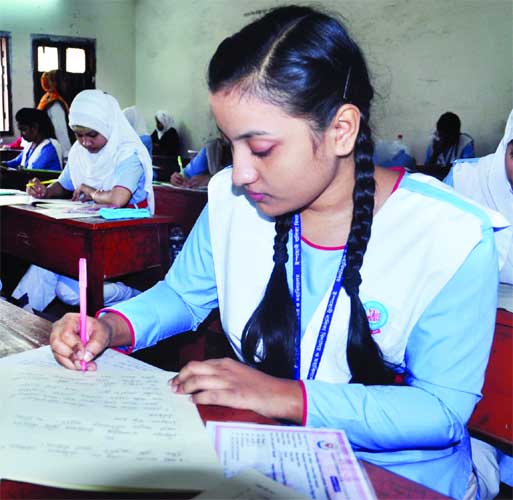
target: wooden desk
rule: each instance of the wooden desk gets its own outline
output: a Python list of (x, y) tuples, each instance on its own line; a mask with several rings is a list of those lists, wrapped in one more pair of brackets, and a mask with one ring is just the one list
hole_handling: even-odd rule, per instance
[(155, 208), (155, 213), (159, 215), (167, 215), (175, 217), (178, 222), (184, 229), (187, 234), (190, 230), (207, 202), (208, 195), (206, 190), (197, 190), (185, 189), (173, 186), (170, 184), (154, 184)]
[(51, 329), (51, 323), (44, 319), (28, 312), (4, 300), (0, 300), (0, 358), (6, 356), (14, 354), (49, 344), (49, 336)]
[[(0, 500), (41, 499), (161, 499), (192, 498), (194, 494), (178, 493), (163, 493), (139, 494), (92, 492), (68, 490), (9, 480), (0, 480)], [(25, 350), (47, 344), (51, 323), (45, 320), (16, 307), (6, 302), (0, 301), (0, 340), (5, 336), (10, 334), (28, 336), (26, 346), (20, 350)], [(434, 500), (448, 498), (423, 486), (369, 463), (361, 461), (369, 477), (379, 499), (399, 500), (404, 499), (430, 499)], [(198, 405), (199, 412), (204, 422), (208, 420), (250, 422), (265, 424), (273, 424), (277, 422), (247, 410), (238, 410), (217, 406)], [(0, 350), (0, 357), (9, 353)]]
[(168, 235), (169, 225), (177, 220), (172, 216), (155, 216), (150, 218), (113, 221), (108, 221), (101, 218), (73, 219), (54, 219), (44, 215), (34, 207), (24, 206), (5, 206), (0, 208), (1, 230), (0, 250), (4, 252), (60, 274), (78, 278), (78, 261), (81, 256), (87, 258), (88, 264), (87, 278), (88, 312), (91, 316), (103, 306), (103, 284), (106, 280), (144, 271), (152, 274), (149, 279), (152, 284), (163, 278), (169, 267), (169, 240)]

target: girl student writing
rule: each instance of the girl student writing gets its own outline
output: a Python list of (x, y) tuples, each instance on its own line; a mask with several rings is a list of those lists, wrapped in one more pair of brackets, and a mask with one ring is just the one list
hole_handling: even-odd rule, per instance
[[(68, 162), (58, 179), (48, 187), (40, 183), (39, 179), (35, 178), (28, 185), (27, 192), (37, 198), (69, 198), (84, 201), (92, 200), (98, 204), (120, 207), (131, 207), (148, 208), (153, 214), (154, 206), (151, 159), (146, 149), (122, 112), (116, 99), (100, 90), (84, 90), (77, 95), (71, 105), (69, 116), (70, 125), (77, 139), (70, 150)], [(26, 295), (31, 308), (41, 311), (57, 296), (61, 301), (71, 305), (77, 305), (79, 300), (78, 281), (56, 274), (36, 266), (31, 266), (14, 291), (13, 298), (20, 299)], [(119, 282), (104, 284), (105, 305), (128, 299), (139, 292)]]
[(357, 456), (459, 499), (477, 492), (466, 424), (479, 397), (494, 327), (498, 265), (492, 226), (507, 225), (500, 216), (465, 201), (435, 179), (374, 167), (369, 115), (373, 92), (362, 53), (335, 18), (305, 7), (290, 6), (274, 9), (221, 43), (210, 62), (208, 76), (211, 107), (218, 126), (233, 149), (233, 166), (216, 174), (209, 183), (209, 202), (164, 281), (129, 301), (100, 311), (97, 319), (88, 318), (88, 344), (81, 344), (78, 314), (68, 314), (54, 324), (50, 344), (56, 359), (68, 369), (79, 369), (83, 358), (91, 371), (96, 369), (94, 358), (109, 346), (123, 346), (128, 353), (176, 333), (196, 328), (214, 307), (219, 307), (224, 330), (238, 358), (190, 362), (170, 382), (171, 391), (192, 395), (193, 402), (243, 408), (297, 424), (345, 429)]

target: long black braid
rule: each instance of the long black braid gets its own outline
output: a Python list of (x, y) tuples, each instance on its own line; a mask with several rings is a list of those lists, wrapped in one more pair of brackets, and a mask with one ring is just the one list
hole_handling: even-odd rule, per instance
[[(255, 310), (244, 328), (242, 338), (242, 352), (246, 361), (260, 370), (273, 375), (286, 378), (293, 378), (294, 350), (297, 321), (293, 302), (288, 288), (285, 265), (288, 259), (287, 245), (292, 219), (290, 213), (276, 218), (275, 226), (276, 234), (274, 240), (274, 266), (263, 299)], [(260, 360), (255, 359), (256, 352), (261, 352)]]
[(373, 144), (369, 127), (362, 112), (360, 123), (360, 128), (355, 147), (355, 185), (353, 191), (353, 211), (350, 231), (347, 242), (347, 261), (343, 276), (343, 285), (350, 300), (351, 309), (350, 314), (347, 348), (347, 357), (352, 376), (351, 383), (362, 383), (366, 385), (389, 384), (393, 382), (396, 374), (394, 367), (384, 361), (379, 347), (373, 340), (365, 310), (359, 296), (359, 288), (362, 280), (360, 270), (370, 237), (373, 218), (375, 188), (373, 154)]

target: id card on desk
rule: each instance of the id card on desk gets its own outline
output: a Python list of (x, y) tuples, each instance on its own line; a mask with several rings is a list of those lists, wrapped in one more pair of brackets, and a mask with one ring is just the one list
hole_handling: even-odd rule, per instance
[(270, 478), (294, 489), (312, 499), (376, 499), (375, 494), (364, 472), (360, 466), (343, 431), (325, 429), (226, 422), (207, 422), (207, 428), (224, 471), (225, 477), (232, 477), (245, 468), (253, 468)]

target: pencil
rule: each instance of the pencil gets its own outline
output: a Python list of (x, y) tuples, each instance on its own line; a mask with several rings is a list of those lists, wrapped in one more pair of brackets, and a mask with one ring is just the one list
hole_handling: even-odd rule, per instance
[[(87, 331), (87, 260), (84, 258), (79, 258), (79, 287), (80, 309), (80, 334), (81, 340), (85, 348), (88, 340)], [(83, 359), (81, 362), (81, 367), (82, 371), (87, 371), (87, 364)]]
[(177, 156), (177, 160), (180, 170), (180, 175), (184, 176), (184, 170), (182, 162), (182, 159), (180, 155)]
[[(40, 181), (39, 183), (43, 185), (50, 184), (56, 181), (58, 179), (52, 179), (48, 180)], [(37, 184), (36, 183), (30, 182), (26, 184), (26, 187), (33, 187)]]

